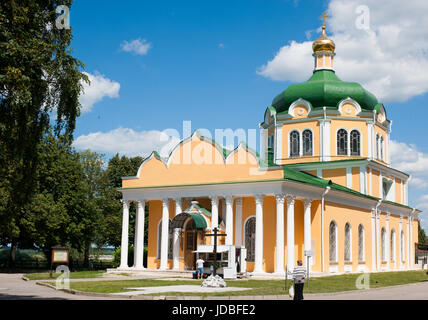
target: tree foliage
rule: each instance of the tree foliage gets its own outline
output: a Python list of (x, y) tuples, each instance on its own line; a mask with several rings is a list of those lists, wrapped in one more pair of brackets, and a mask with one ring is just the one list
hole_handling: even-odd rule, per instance
[[(21, 232), (22, 209), (36, 193), (36, 171), (40, 163), (38, 147), (49, 128), (51, 122), (54, 123), (55, 134), (65, 140), (71, 141), (76, 119), (80, 111), (79, 96), (82, 90), (82, 81), (89, 80), (81, 71), (83, 64), (71, 55), (70, 43), (72, 38), (71, 29), (59, 29), (54, 26), (57, 16), (56, 9), (58, 5), (71, 6), (72, 0), (18, 0), (0, 1), (0, 182), (0, 234), (3, 241), (10, 243), (14, 246), (18, 239), (22, 239)], [(39, 214), (44, 214), (61, 193), (56, 189), (51, 193), (38, 194)], [(57, 207), (59, 213), (68, 208)], [(52, 226), (62, 222), (49, 222)], [(52, 122), (51, 117), (53, 113), (56, 118)], [(67, 203), (63, 206), (71, 206)]]

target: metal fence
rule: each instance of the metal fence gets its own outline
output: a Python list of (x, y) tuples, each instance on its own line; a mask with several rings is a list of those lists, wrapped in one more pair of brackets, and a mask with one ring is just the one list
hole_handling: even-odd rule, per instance
[[(85, 265), (83, 260), (74, 260), (69, 264), (69, 268), (73, 271), (78, 270), (101, 270), (113, 267), (113, 261), (95, 260), (89, 260), (89, 267)], [(49, 265), (47, 261), (31, 260), (21, 260), (17, 259), (13, 268), (16, 269), (29, 270), (27, 269), (36, 270), (49, 270)], [(0, 269), (10, 269), (9, 259), (0, 259)]]

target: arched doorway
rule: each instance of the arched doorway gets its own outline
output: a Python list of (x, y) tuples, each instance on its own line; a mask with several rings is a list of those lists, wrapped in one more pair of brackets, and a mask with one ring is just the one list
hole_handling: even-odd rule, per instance
[(197, 229), (195, 228), (195, 224), (192, 218), (188, 218), (184, 232), (184, 266), (185, 270), (191, 270), (195, 269), (196, 257), (193, 251), (195, 251), (197, 247)]

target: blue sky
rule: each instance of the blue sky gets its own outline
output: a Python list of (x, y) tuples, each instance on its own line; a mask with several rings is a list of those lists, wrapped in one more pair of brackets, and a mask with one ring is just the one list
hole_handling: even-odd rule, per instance
[[(75, 134), (78, 148), (88, 147), (109, 157), (135, 138), (141, 137), (139, 133), (175, 128), (181, 133), (183, 121), (192, 120), (192, 129), (206, 128), (214, 132), (215, 128), (255, 129), (262, 120), (265, 109), (271, 103), (273, 98), (291, 83), (305, 81), (310, 75), (314, 63), (308, 46), (319, 36), (322, 12), (327, 11), (330, 16), (327, 20), (327, 32), (336, 41), (336, 74), (344, 80), (359, 82), (376, 94), (387, 110), (388, 118), (393, 120), (391, 139), (394, 143), (397, 168), (410, 173), (416, 177), (410, 189), (410, 203), (428, 209), (428, 150), (425, 134), (428, 96), (428, 44), (428, 26), (418, 20), (424, 21), (428, 6), (420, 1), (388, 1), (338, 0), (200, 1), (89, 1), (76, 0), (70, 10), (70, 21), (74, 37), (72, 44), (75, 56), (86, 64), (85, 72), (97, 78), (88, 97), (89, 105), (78, 119)], [(370, 15), (370, 33), (357, 29), (355, 22), (358, 17), (355, 8), (362, 5), (368, 7)], [(139, 40), (140, 54), (124, 50), (126, 42), (130, 43)], [(147, 155), (148, 150), (137, 145), (138, 153)], [(118, 140), (107, 142), (118, 132), (123, 136)], [(284, 64), (283, 56), (288, 54), (294, 58)], [(103, 143), (95, 141), (103, 135)], [(146, 145), (156, 147), (156, 141)]]

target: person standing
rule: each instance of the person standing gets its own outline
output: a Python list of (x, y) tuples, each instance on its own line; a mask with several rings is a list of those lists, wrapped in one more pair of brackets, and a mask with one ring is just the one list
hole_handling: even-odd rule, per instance
[(204, 270), (203, 266), (204, 262), (204, 260), (200, 258), (198, 258), (196, 262), (197, 271), (198, 279), (202, 279), (203, 278)]
[(297, 265), (294, 269), (292, 275), (292, 285), (294, 285), (294, 300), (303, 300), (303, 293), (304, 283), (306, 275), (306, 270), (304, 266), (302, 265), (302, 261), (298, 259), (297, 264)]

